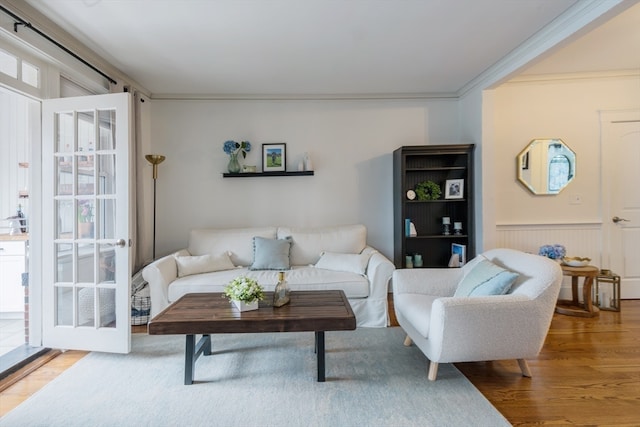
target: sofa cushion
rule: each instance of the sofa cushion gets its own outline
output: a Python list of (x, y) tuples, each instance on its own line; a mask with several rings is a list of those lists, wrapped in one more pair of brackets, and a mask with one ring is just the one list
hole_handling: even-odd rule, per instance
[(358, 274), (365, 274), (369, 259), (372, 253), (355, 254), (351, 254), (328, 252), (323, 252), (319, 260), (315, 265), (316, 268), (338, 271), (352, 272)]
[(268, 239), (256, 236), (253, 240), (254, 255), (252, 264), (248, 270), (290, 270), (290, 262), (289, 258), (291, 245), (291, 238), (281, 239)]
[(228, 253), (225, 252), (217, 256), (215, 256), (208, 254), (197, 256), (174, 256), (176, 261), (178, 277), (182, 277), (195, 274), (234, 269), (235, 267), (231, 261)]
[[(367, 277), (358, 274), (319, 269), (307, 266), (293, 266), (285, 274), (286, 279), (292, 291), (307, 290), (343, 290), (348, 298), (367, 298), (369, 294), (369, 283)], [(248, 268), (238, 268), (234, 270), (228, 270), (182, 277), (172, 282), (168, 290), (168, 302), (173, 302), (186, 293), (215, 292), (223, 292), (224, 287), (231, 281), (240, 275), (253, 278), (269, 292), (273, 291), (278, 281), (278, 270), (248, 270)]]
[(360, 254), (366, 246), (367, 231), (365, 226), (361, 224), (320, 228), (303, 228), (281, 227), (277, 229), (277, 238), (292, 237), (292, 243), (290, 261), (291, 265), (308, 265), (317, 263), (323, 251), (342, 253)]
[(483, 259), (475, 265), (459, 283), (454, 296), (476, 296), (499, 295), (506, 294), (518, 277), (518, 274), (503, 268), (486, 259)]
[(276, 227), (249, 227), (251, 228), (227, 229), (197, 229), (191, 230), (189, 240), (188, 250), (191, 255), (199, 255), (210, 254), (215, 255), (227, 251), (231, 252), (231, 261), (238, 266), (248, 266), (252, 264), (253, 260), (253, 238), (256, 236), (267, 238), (276, 238)]

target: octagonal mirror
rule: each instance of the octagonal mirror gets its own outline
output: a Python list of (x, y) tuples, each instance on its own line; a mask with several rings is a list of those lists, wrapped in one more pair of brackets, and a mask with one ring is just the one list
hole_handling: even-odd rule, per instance
[(534, 139), (517, 155), (517, 179), (535, 195), (551, 195), (558, 194), (575, 178), (576, 158), (575, 152), (560, 139)]

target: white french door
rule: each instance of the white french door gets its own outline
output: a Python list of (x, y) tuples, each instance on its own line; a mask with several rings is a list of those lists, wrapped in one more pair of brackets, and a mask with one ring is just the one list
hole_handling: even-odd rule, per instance
[(55, 348), (124, 353), (130, 352), (130, 270), (129, 207), (130, 93), (120, 93), (84, 97), (43, 100), (42, 194), (43, 232), (42, 244), (43, 346)]

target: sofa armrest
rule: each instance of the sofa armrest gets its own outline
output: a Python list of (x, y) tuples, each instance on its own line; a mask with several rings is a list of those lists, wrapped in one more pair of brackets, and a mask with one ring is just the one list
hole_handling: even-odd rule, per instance
[[(143, 278), (149, 283), (149, 287), (151, 304), (151, 318), (156, 315), (169, 305), (168, 296), (168, 287), (177, 277), (177, 265), (174, 257), (175, 253), (156, 260), (144, 268), (142, 272)], [(189, 255), (188, 251), (182, 250), (176, 253), (178, 255)]]
[(373, 248), (368, 245), (363, 251), (363, 253), (371, 252), (371, 256), (368, 263), (366, 273), (369, 283), (369, 298), (386, 300), (388, 291), (388, 285), (395, 267), (394, 264), (383, 255)]
[(542, 308), (538, 311), (535, 307), (539, 303), (523, 295), (509, 295), (479, 297), (445, 297), (436, 299), (433, 303), (429, 329), (429, 340), (441, 348), (434, 348), (433, 358), (441, 362), (456, 361), (477, 361), (535, 357), (543, 345), (551, 319)]
[(453, 295), (458, 284), (464, 276), (464, 270), (459, 268), (437, 268), (417, 269), (401, 269), (393, 271), (392, 282), (393, 290), (394, 294), (411, 293), (445, 297)]

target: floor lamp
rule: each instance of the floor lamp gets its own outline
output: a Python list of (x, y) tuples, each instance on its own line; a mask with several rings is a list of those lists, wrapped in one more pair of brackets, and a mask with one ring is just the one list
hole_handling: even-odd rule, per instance
[(167, 157), (160, 155), (148, 154), (150, 155), (145, 155), (146, 160), (153, 165), (153, 183), (154, 181), (153, 192), (154, 195), (153, 200), (153, 261), (156, 257), (156, 185), (158, 173), (158, 165), (164, 161)]

